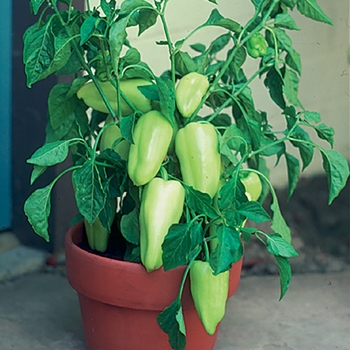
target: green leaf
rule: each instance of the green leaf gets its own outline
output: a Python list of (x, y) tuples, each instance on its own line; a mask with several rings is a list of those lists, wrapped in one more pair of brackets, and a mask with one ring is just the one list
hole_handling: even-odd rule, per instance
[[(299, 126), (294, 129), (294, 130), (291, 135), (294, 140), (292, 141), (291, 142), (293, 146), (298, 148), (303, 164), (302, 171), (310, 164), (313, 158), (314, 152), (314, 148), (313, 143), (310, 138), (307, 132), (300, 127)], [(296, 141), (299, 140), (301, 141)], [(302, 142), (305, 141), (307, 142)]]
[(300, 54), (292, 48), (290, 48), (287, 55), (286, 56), (286, 64), (293, 69), (300, 75), (301, 75), (302, 70), (302, 66), (301, 61)]
[(284, 152), (285, 150), (285, 143), (283, 142), (279, 143), (275, 143), (275, 141), (265, 137), (261, 137), (263, 138), (260, 138), (260, 145), (262, 149), (262, 151), (258, 153), (262, 156), (272, 156), (277, 155)]
[(255, 201), (248, 201), (244, 203), (238, 208), (238, 212), (242, 215), (255, 222), (258, 223), (269, 221), (271, 219), (269, 215), (259, 202)]
[(50, 237), (48, 233), (48, 218), (50, 214), (51, 208), (50, 196), (53, 186), (53, 182), (47, 186), (36, 190), (29, 196), (24, 205), (24, 210), (25, 214), (28, 218), (28, 220), (36, 234), (37, 234), (43, 238), (48, 242), (50, 241)]
[(150, 84), (152, 85), (144, 85), (138, 86), (138, 88), (144, 96), (151, 100), (155, 101), (159, 101), (159, 95), (157, 86), (154, 84)]
[(27, 163), (42, 166), (50, 166), (55, 165), (62, 162), (66, 159), (68, 155), (69, 147), (71, 140), (64, 140), (45, 144), (37, 150), (34, 153), (27, 161)]
[(233, 173), (232, 178), (223, 185), (220, 190), (219, 194), (218, 205), (219, 209), (223, 212), (227, 210), (231, 210), (235, 211), (236, 205), (237, 200), (242, 203), (248, 201), (245, 195), (245, 190), (244, 186), (241, 181), (237, 181)]
[(285, 95), (291, 104), (295, 106), (303, 108), (301, 103), (298, 98), (298, 93), (299, 79), (297, 75), (294, 71), (287, 69), (286, 68), (283, 82), (284, 84), (283, 90)]
[(160, 313), (157, 317), (157, 321), (161, 329), (168, 335), (168, 339), (169, 343), (173, 349), (180, 350), (184, 350), (186, 345), (186, 335), (181, 302), (179, 298), (178, 298), (173, 302)]
[(259, 12), (264, 8), (266, 4), (270, 2), (270, 0), (251, 0), (251, 1), (255, 7), (257, 9), (255, 10), (260, 10)]
[(32, 9), (34, 15), (37, 15), (40, 8), (44, 2), (47, 2), (44, 0), (30, 0), (31, 9)]
[(27, 86), (30, 87), (36, 82), (43, 79), (62, 68), (67, 62), (71, 54), (69, 38), (61, 38), (57, 37), (52, 34), (52, 22), (55, 17), (53, 14), (48, 22), (41, 26), (37, 23), (28, 28), (24, 34), (23, 40), (24, 42), (23, 59), (25, 66), (25, 71), (27, 78)]
[(257, 232), (257, 228), (252, 228), (248, 227), (250, 228), (241, 228), (242, 238), (243, 236), (244, 242), (248, 243), (251, 240), (251, 236)]
[(245, 150), (249, 147), (248, 146), (246, 141), (244, 135), (239, 127), (235, 124), (232, 124), (226, 128), (224, 134), (220, 140), (220, 153), (228, 157), (229, 160), (235, 165), (238, 161), (236, 155), (232, 151), (232, 150), (236, 151)]
[(210, 45), (209, 49), (208, 50), (210, 55), (214, 55), (216, 54), (225, 48), (225, 46), (229, 43), (231, 39), (231, 35), (229, 34), (223, 34), (215, 39)]
[(288, 36), (284, 30), (278, 28), (274, 28), (274, 30), (273, 30), (278, 41), (279, 48), (283, 49), (288, 52), (289, 52), (292, 47), (292, 41), (290, 37)]
[(33, 168), (31, 175), (30, 183), (31, 185), (46, 171), (47, 167), (45, 166), (34, 165)]
[(277, 197), (274, 191), (275, 190), (271, 190), (272, 198), (272, 202), (270, 207), (273, 213), (272, 223), (271, 228), (272, 228), (274, 232), (279, 233), (283, 239), (290, 243), (291, 241), (291, 234), (290, 229), (286, 223), (284, 218), (281, 213)]
[(282, 109), (284, 110), (286, 107), (286, 105), (283, 94), (283, 81), (280, 75), (277, 71), (275, 67), (272, 67), (268, 72), (264, 81), (265, 86), (268, 88), (271, 99)]
[(334, 143), (334, 136), (335, 132), (333, 128), (326, 125), (327, 124), (322, 123), (320, 124), (314, 127), (314, 128), (319, 138), (327, 141), (331, 146), (333, 149)]
[(305, 120), (311, 123), (319, 123), (321, 120), (320, 114), (317, 112), (306, 111), (305, 110), (304, 115)]
[(299, 160), (290, 154), (286, 152), (285, 151), (286, 165), (287, 163), (288, 181), (288, 198), (290, 199), (297, 185), (299, 177), (300, 171), (300, 167)]
[(80, 212), (88, 222), (88, 223), (92, 224), (99, 215), (104, 206), (106, 199), (106, 195), (103, 189), (100, 176), (98, 173), (96, 168), (91, 160), (87, 160), (82, 167), (74, 171), (72, 176), (75, 192), (76, 203), (78, 208)]
[(110, 20), (112, 16), (115, 11), (116, 7), (116, 1), (114, 0), (110, 0), (109, 2), (106, 0), (101, 0), (101, 6), (102, 10), (106, 16), (108, 20)]
[(280, 279), (280, 295), (279, 302), (284, 297), (289, 287), (290, 282), (292, 277), (292, 273), (290, 263), (288, 258), (274, 255), (277, 262), (279, 271)]
[[(124, 17), (113, 23), (110, 29), (109, 36), (110, 52), (114, 71), (117, 75), (120, 55), (122, 49), (127, 37), (126, 29), (129, 21), (129, 17)], [(124, 0), (123, 4), (126, 2)]]
[(191, 72), (193, 72), (197, 71), (197, 66), (196, 64), (187, 52), (182, 52), (184, 51), (178, 50), (174, 56), (175, 62), (175, 67), (177, 72), (182, 76), (183, 76)]
[(294, 19), (290, 14), (286, 13), (281, 13), (276, 16), (274, 20), (274, 24), (275, 26), (284, 28), (292, 30), (300, 30), (300, 29), (296, 24), (295, 20)]
[(136, 246), (130, 243), (126, 242), (126, 249), (124, 255), (124, 260), (130, 262), (141, 263), (140, 250), (140, 246), (138, 245)]
[(243, 255), (243, 247), (239, 232), (234, 228), (222, 224), (217, 226), (216, 233), (217, 233), (218, 245), (215, 250), (211, 253), (210, 258), (210, 264), (213, 270), (215, 275), (228, 270), (231, 268), (232, 264), (240, 260)]
[(280, 1), (284, 4), (292, 10), (293, 10), (296, 4), (296, 1), (298, 0), (282, 0)]
[(305, 16), (314, 20), (317, 21), (323, 22), (327, 24), (333, 25), (333, 23), (331, 19), (327, 16), (316, 2), (316, 0), (298, 0), (297, 3), (297, 8), (299, 12)]
[[(195, 252), (198, 256), (200, 249), (199, 245), (203, 238), (201, 222), (192, 221), (185, 224), (176, 224), (171, 226), (166, 236), (162, 245), (163, 254), (162, 257), (164, 269), (166, 271), (184, 265), (188, 264), (191, 258)], [(200, 236), (201, 241), (197, 241)]]
[(298, 254), (290, 243), (283, 239), (279, 234), (275, 234), (269, 235), (266, 234), (265, 236), (267, 240), (267, 248), (268, 250), (271, 254), (287, 258), (294, 257), (298, 256)]
[(193, 49), (195, 51), (200, 53), (204, 53), (206, 51), (206, 47), (205, 45), (200, 43), (198, 43), (190, 45), (191, 49)]
[(192, 187), (184, 184), (186, 199), (186, 203), (194, 212), (203, 214), (209, 217), (210, 218), (217, 218), (219, 215), (215, 208), (212, 205), (212, 201), (210, 197), (207, 193), (199, 192), (201, 191), (196, 190)]
[(74, 115), (74, 111), (77, 105), (78, 101), (76, 94), (69, 98), (67, 96), (71, 88), (71, 84), (61, 84), (56, 85), (51, 89), (48, 100), (48, 108), (50, 123), (53, 129), (55, 130), (57, 129), (68, 120), (71, 120), (69, 128), (73, 122), (72, 118)]
[(133, 138), (133, 130), (135, 122), (135, 115), (133, 114), (126, 117), (123, 117), (120, 123), (120, 127), (121, 133), (124, 139), (126, 139), (129, 143), (133, 144), (134, 143)]
[(124, 0), (121, 4), (120, 10), (120, 14), (122, 14), (124, 15), (134, 11), (141, 7), (152, 7), (151, 4), (144, 0)]
[(140, 233), (139, 222), (139, 210), (135, 207), (131, 212), (122, 216), (120, 224), (120, 229), (124, 238), (129, 242), (135, 245), (139, 245), (140, 243), (140, 236), (139, 231)]
[(87, 17), (84, 21), (80, 29), (80, 45), (82, 45), (86, 43), (91, 37), (95, 31), (97, 25), (100, 20), (98, 17)]
[(229, 30), (234, 32), (235, 33), (240, 33), (242, 29), (241, 25), (237, 22), (236, 22), (229, 18), (225, 18), (221, 15), (217, 9), (213, 9), (208, 19), (201, 27), (208, 26), (218, 26)]
[(174, 126), (175, 98), (175, 94), (172, 82), (170, 79), (156, 77), (156, 82), (158, 89), (159, 98), (160, 104), (160, 108), (163, 115), (168, 119), (172, 126), (173, 124)]
[(338, 151), (332, 150), (325, 150), (320, 148), (323, 160), (323, 167), (326, 173), (328, 182), (329, 192), (329, 197), (328, 204), (331, 204), (345, 186), (349, 176), (349, 166), (347, 161)]
[(139, 36), (148, 29), (154, 25), (155, 25), (157, 20), (158, 16), (157, 12), (152, 8), (153, 9), (146, 9), (142, 8), (144, 9), (140, 9), (138, 19), (139, 29), (138, 36)]

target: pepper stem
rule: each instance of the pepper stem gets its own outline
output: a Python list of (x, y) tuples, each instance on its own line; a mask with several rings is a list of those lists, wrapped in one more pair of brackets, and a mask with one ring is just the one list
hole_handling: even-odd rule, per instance
[(161, 166), (160, 170), (161, 176), (164, 181), (168, 181), (168, 173), (164, 166)]

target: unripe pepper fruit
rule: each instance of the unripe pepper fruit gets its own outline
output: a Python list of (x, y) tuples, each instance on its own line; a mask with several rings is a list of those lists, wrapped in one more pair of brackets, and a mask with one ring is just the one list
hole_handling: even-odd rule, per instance
[(184, 203), (185, 195), (182, 185), (177, 180), (163, 180), (162, 178), (156, 177), (151, 180), (144, 188), (142, 195), (139, 220), (140, 222), (140, 242), (141, 260), (143, 264), (148, 272), (159, 268), (163, 265), (162, 256), (162, 244), (167, 233), (171, 225), (178, 223), (182, 215)]
[(209, 123), (192, 122), (179, 130), (176, 136), (175, 143), (175, 151), (179, 160), (181, 173), (184, 181), (186, 185), (191, 186), (195, 189), (208, 194), (212, 199), (217, 192), (219, 185), (221, 170), (221, 160), (218, 147), (219, 147), (218, 135), (214, 126)]
[(173, 132), (173, 128), (168, 120), (158, 111), (153, 110), (141, 116), (137, 122), (134, 129), (133, 138), (134, 144), (131, 143), (128, 161), (128, 174), (130, 178), (136, 186), (141, 186), (146, 184), (156, 176), (165, 157), (172, 139)]
[(203, 97), (206, 93), (209, 87), (209, 83), (207, 77), (203, 75), (196, 72), (191, 72), (181, 78), (176, 87), (175, 94), (175, 98), (177, 107), (181, 115), (186, 118), (190, 117), (193, 114), (200, 104)]
[(213, 271), (209, 263), (205, 261), (195, 260), (190, 268), (190, 288), (195, 307), (199, 317), (207, 333), (211, 335), (215, 333), (217, 325), (223, 318), (225, 314), (226, 304), (228, 296), (229, 284), (229, 271), (223, 272), (217, 275), (213, 275)]
[[(138, 86), (150, 85), (151, 83), (142, 79), (131, 79), (120, 81), (120, 89), (135, 107), (135, 108), (144, 113), (150, 111), (152, 107), (149, 99), (144, 96), (138, 88)], [(97, 111), (108, 114), (109, 111), (97, 89), (94, 83), (91, 81), (82, 86), (77, 93), (77, 97), (85, 102), (86, 105)], [(99, 84), (107, 99), (116, 114), (118, 110), (117, 97), (117, 91), (110, 81), (100, 81)], [(129, 115), (133, 113), (132, 109), (122, 97), (121, 100), (121, 108), (123, 116)]]
[(260, 33), (256, 33), (251, 37), (250, 37), (246, 44), (247, 50), (249, 55), (254, 58), (262, 57), (262, 56), (266, 55), (267, 51), (267, 45), (264, 36)]
[(240, 176), (240, 180), (243, 184), (245, 188), (248, 199), (254, 201), (258, 200), (262, 192), (262, 184), (259, 176), (254, 172), (248, 172), (250, 173), (246, 176)]
[[(100, 143), (100, 151), (103, 152), (104, 150), (109, 148), (114, 150), (117, 154), (118, 153), (123, 160), (127, 160), (128, 158), (130, 148), (130, 144), (127, 140), (123, 139), (119, 142), (113, 145), (117, 139), (121, 139), (122, 135), (119, 127), (115, 124), (109, 126), (105, 128), (101, 136)], [(108, 116), (104, 124), (110, 124), (114, 122), (113, 117)]]
[[(104, 227), (100, 220), (98, 216), (92, 225), (88, 223), (86, 219), (84, 219), (84, 224), (87, 237), (89, 246), (92, 249), (102, 253), (106, 251), (108, 244), (110, 234), (110, 230)], [(112, 212), (109, 222), (109, 226), (111, 226), (114, 220), (116, 214), (116, 210), (117, 202), (116, 198), (110, 199), (110, 204)]]

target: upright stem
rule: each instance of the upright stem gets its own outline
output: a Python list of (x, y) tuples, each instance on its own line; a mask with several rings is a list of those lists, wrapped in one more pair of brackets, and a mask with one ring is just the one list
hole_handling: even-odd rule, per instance
[[(86, 62), (81, 52), (80, 53), (80, 49), (75, 40), (72, 40), (73, 45), (76, 53), (80, 62), (92, 80), (95, 85), (109, 112), (113, 117), (116, 117), (115, 113), (113, 109), (105, 95), (103, 91), (91, 69)], [(59, 11), (55, 2), (53, 2), (53, 7), (55, 12), (58, 17), (68, 36), (69, 37), (73, 37), (73, 36), (69, 28), (63, 20), (63, 19)], [(87, 0), (88, 8), (89, 6), (89, 1)]]
[(164, 3), (162, 11), (159, 13), (163, 26), (164, 31), (167, 41), (168, 48), (171, 64), (171, 74), (173, 86), (174, 90), (175, 88), (175, 83), (176, 79), (175, 74), (175, 65), (174, 50), (171, 39), (167, 23), (165, 17), (165, 11), (168, 0), (165, 0)]

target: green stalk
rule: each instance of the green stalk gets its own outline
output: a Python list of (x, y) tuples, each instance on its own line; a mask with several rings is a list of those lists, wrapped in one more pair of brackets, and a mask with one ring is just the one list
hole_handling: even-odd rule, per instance
[[(87, 64), (84, 58), (79, 49), (78, 45), (76, 44), (75, 40), (72, 40), (73, 45), (79, 60), (82, 65), (87, 72), (89, 76), (92, 80), (95, 85), (109, 112), (113, 117), (116, 117), (114, 111), (99, 84), (97, 79), (90, 68)], [(62, 25), (64, 27), (68, 37), (72, 37), (73, 36), (63, 19), (59, 11), (55, 2), (53, 2), (53, 7), (55, 12), (59, 18)], [(87, 1), (89, 7), (89, 3), (88, 0)]]
[[(274, 7), (278, 2), (280, 0), (274, 0), (271, 5), (269, 9), (266, 13), (260, 24), (254, 28), (255, 29), (242, 39), (245, 31), (249, 24), (258, 16), (258, 12), (256, 12), (252, 20), (245, 26), (240, 34), (237, 42), (235, 46), (231, 52), (224, 65), (221, 69), (219, 73), (203, 98), (200, 104), (192, 116), (196, 116), (198, 112), (202, 107), (209, 96), (214, 91), (220, 80), (225, 73), (235, 56), (239, 48), (242, 47), (245, 42), (248, 41), (251, 36), (258, 32), (264, 27), (264, 23), (266, 22)], [(189, 121), (190, 123), (194, 117), (191, 117)], [(250, 80), (246, 87), (251, 82)]]
[(174, 50), (171, 39), (168, 26), (165, 17), (165, 11), (168, 0), (165, 0), (164, 3), (162, 11), (160, 12), (159, 13), (163, 27), (166, 38), (167, 41), (171, 64), (171, 72), (173, 87), (175, 91), (175, 83), (176, 79), (175, 74), (175, 65)]

